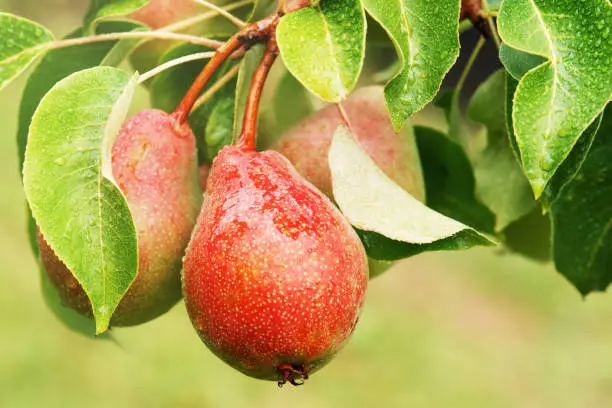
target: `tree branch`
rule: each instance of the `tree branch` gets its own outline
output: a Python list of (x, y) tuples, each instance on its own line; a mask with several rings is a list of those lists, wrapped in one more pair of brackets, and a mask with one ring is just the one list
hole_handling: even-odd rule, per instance
[(221, 46), (217, 50), (215, 54), (207, 64), (194, 82), (173, 114), (176, 120), (181, 124), (185, 122), (196, 100), (212, 76), (228, 57), (230, 57), (235, 51), (244, 46), (248, 47), (268, 39), (275, 29), (278, 23), (279, 15), (275, 14), (267, 18), (249, 25), (242, 29)]
[(237, 144), (242, 150), (249, 151), (255, 150), (256, 144), (257, 123), (262, 91), (271, 68), (278, 55), (279, 51), (276, 39), (273, 35), (268, 41), (265, 53), (259, 65), (255, 71), (252, 81), (246, 104), (245, 112), (241, 134)]

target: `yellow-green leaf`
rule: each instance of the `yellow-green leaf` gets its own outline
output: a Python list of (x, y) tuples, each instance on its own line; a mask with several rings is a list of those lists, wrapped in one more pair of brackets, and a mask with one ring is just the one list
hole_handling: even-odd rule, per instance
[(127, 113), (137, 78), (123, 71), (108, 67), (97, 67), (73, 74), (56, 84), (42, 100), (33, 117), (24, 161), (23, 178), (26, 195), (35, 220), (47, 242), (80, 283), (90, 299), (96, 323), (96, 332), (100, 333), (106, 330), (115, 309), (136, 275), (138, 266), (138, 252), (135, 228), (126, 200), (114, 183), (110, 163), (110, 150)]
[[(463, 248), (475, 245), (493, 245), (492, 241), (463, 224), (429, 208), (405, 191), (385, 174), (362, 149), (349, 130), (344, 127), (339, 127), (334, 136), (329, 154), (329, 163), (332, 175), (334, 197), (340, 208), (352, 225), (363, 231), (374, 232), (391, 240), (420, 246), (420, 252), (428, 249), (427, 245), (436, 250), (449, 249), (458, 249), (453, 239), (457, 237), (462, 243)], [(443, 240), (446, 245), (439, 245)]]
[(35, 58), (45, 51), (45, 44), (54, 40), (52, 33), (42, 26), (29, 20), (6, 13), (0, 12), (0, 91), (11, 80), (24, 71)]
[(339, 102), (346, 98), (357, 82), (363, 65), (365, 46), (366, 23), (364, 10), (360, 0), (321, 0), (317, 4), (289, 14), (283, 17), (277, 29), (277, 38), (282, 57), (289, 71), (312, 92), (324, 101)]
[(581, 135), (601, 112), (612, 95), (612, 5), (609, 0), (510, 0), (504, 2), (499, 13), (499, 32), (504, 42), (514, 49), (547, 58), (544, 63), (526, 73), (520, 80), (515, 94), (512, 114), (515, 133), (523, 164), (536, 198), (540, 196), (549, 181), (566, 158)]
[(395, 45), (401, 64), (401, 69), (385, 87), (385, 96), (394, 126), (398, 130), (411, 115), (421, 109), (435, 97), (445, 75), (455, 62), (459, 54), (459, 22), (460, 0), (433, 1), (429, 0), (364, 0), (364, 4), (369, 14), (382, 25)]

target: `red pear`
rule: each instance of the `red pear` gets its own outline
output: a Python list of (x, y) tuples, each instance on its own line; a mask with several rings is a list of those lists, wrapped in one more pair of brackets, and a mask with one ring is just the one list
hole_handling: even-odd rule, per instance
[(198, 11), (199, 7), (195, 1), (191, 0), (151, 0), (149, 3), (128, 15), (128, 18), (141, 22), (154, 29), (158, 29), (171, 24), (194, 14)]
[[(149, 3), (126, 16), (131, 19), (142, 23), (154, 29), (159, 29), (209, 10), (198, 5), (198, 3), (192, 0), (151, 0)], [(131, 64), (140, 72), (145, 72), (153, 68), (160, 63), (160, 59), (172, 46), (172, 42), (160, 40), (152, 40), (138, 47), (130, 57)]]
[(216, 355), (241, 372), (256, 378), (296, 384), (326, 364), (345, 344), (355, 328), (364, 301), (368, 277), (368, 264), (364, 249), (354, 230), (331, 201), (298, 174), (289, 162), (280, 153), (246, 151), (236, 146), (228, 146), (221, 151), (213, 163), (201, 212), (184, 260), (183, 291), (188, 312), (195, 328), (204, 342)]
[(286, 6), (286, 11), (289, 13), (300, 9), (306, 7), (310, 5), (310, 0), (288, 0)]
[[(414, 136), (410, 133), (404, 132), (396, 133), (389, 117), (384, 98), (383, 87), (371, 86), (356, 90), (343, 104), (356, 138), (367, 153), (384, 172), (403, 188), (420, 201), (425, 201), (425, 190), (420, 160)], [(328, 163), (328, 155), (335, 130), (344, 123), (336, 107), (329, 106), (308, 117), (284, 134), (272, 147), (290, 160), (298, 172), (329, 197), (333, 198), (331, 175)], [(370, 259), (370, 278), (378, 276), (385, 272), (393, 263)]]
[[(382, 87), (370, 86), (355, 91), (343, 104), (356, 138), (367, 153), (386, 174), (417, 199), (424, 201), (424, 184), (418, 151), (412, 134), (395, 132), (386, 107)], [(331, 175), (328, 163), (328, 155), (334, 133), (343, 121), (336, 107), (331, 105), (308, 117), (291, 129), (277, 140), (272, 147), (287, 157), (296, 168), (298, 172), (328, 196), (333, 197)]]
[[(118, 185), (125, 196), (136, 227), (139, 252), (139, 267), (137, 277), (120, 303), (111, 320), (111, 324), (117, 326), (136, 325), (150, 320), (166, 312), (179, 300), (181, 295), (180, 280), (181, 262), (200, 208), (201, 200), (201, 190), (199, 186), (195, 139), (188, 125), (179, 125), (174, 118), (164, 112), (156, 110), (143, 110), (124, 123), (112, 148), (112, 171)], [(92, 316), (91, 305), (84, 291), (75, 277), (57, 257), (39, 233), (38, 241), (43, 265), (51, 281), (58, 290), (64, 304), (85, 315)]]

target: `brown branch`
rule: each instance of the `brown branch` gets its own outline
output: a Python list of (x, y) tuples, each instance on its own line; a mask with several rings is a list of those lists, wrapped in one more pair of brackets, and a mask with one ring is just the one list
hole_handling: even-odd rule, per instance
[(268, 41), (265, 53), (260, 63), (254, 73), (247, 99), (242, 129), (237, 145), (244, 151), (254, 151), (256, 146), (257, 121), (262, 91), (271, 68), (279, 53), (278, 47), (275, 36), (273, 34)]
[(486, 20), (483, 16), (482, 4), (481, 0), (462, 0), (461, 4), (461, 8), (460, 21), (465, 19), (469, 19), (472, 23), (481, 33), (485, 38), (491, 38), (491, 32)]
[(192, 109), (198, 97), (212, 76), (228, 57), (230, 57), (234, 52), (242, 47), (249, 47), (257, 43), (267, 40), (275, 29), (278, 22), (279, 15), (275, 14), (272, 16), (249, 25), (242, 29), (221, 46), (217, 50), (215, 54), (206, 65), (196, 79), (173, 114), (172, 114), (179, 124), (184, 123)]

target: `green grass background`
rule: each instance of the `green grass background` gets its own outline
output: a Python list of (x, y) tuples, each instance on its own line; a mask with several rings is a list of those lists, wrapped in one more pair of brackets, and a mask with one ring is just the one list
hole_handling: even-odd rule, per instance
[[(304, 387), (278, 389), (275, 384), (249, 379), (215, 358), (199, 341), (181, 303), (165, 316), (141, 327), (113, 330), (116, 342), (85, 338), (66, 329), (46, 308), (41, 297), (36, 267), (28, 246), (25, 231), (24, 200), (18, 172), (15, 138), (18, 102), (23, 84), (23, 77), (0, 94), (0, 407), (349, 407), (587, 407), (600, 408), (612, 406), (612, 294), (591, 295), (586, 302), (549, 266), (536, 264), (496, 250), (473, 250), (462, 253), (425, 254), (399, 263), (385, 275), (371, 282), (366, 309), (352, 341), (329, 366), (311, 378)], [(18, 13), (40, 21), (61, 34), (74, 27), (87, 2), (71, 0), (0, 0), (0, 10)]]

